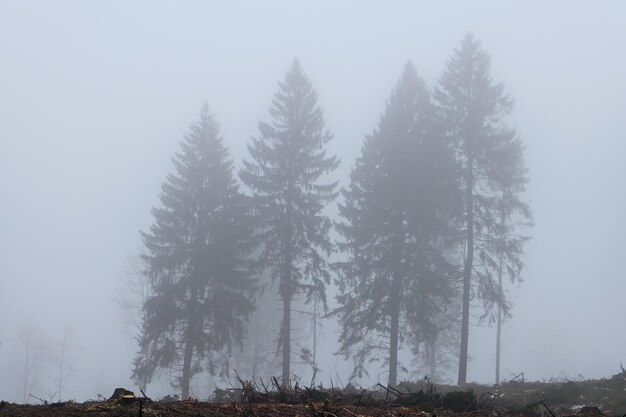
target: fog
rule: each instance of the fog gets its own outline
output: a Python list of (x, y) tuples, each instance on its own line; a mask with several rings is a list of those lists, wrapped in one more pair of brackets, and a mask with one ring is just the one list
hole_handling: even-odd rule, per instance
[[(139, 231), (149, 229), (163, 180), (173, 169), (171, 159), (205, 101), (209, 103), (237, 168), (248, 154), (245, 146), (258, 134), (258, 121), (267, 119), (272, 94), (295, 56), (315, 86), (328, 128), (335, 134), (328, 147), (342, 159), (333, 176), (344, 186), (364, 138), (375, 126), (406, 61), (410, 59), (428, 85), (434, 87), (447, 61), (466, 33), (471, 31), (491, 55), (493, 80), (503, 82), (516, 103), (507, 123), (517, 129), (524, 144), (529, 183), (525, 197), (535, 215), (531, 241), (525, 246), (523, 284), (508, 286), (514, 306), (503, 330), (502, 377), (507, 379), (523, 372), (527, 380), (558, 378), (596, 378), (613, 375), (626, 360), (622, 308), (626, 286), (622, 263), (625, 235), (626, 121), (623, 102), (626, 95), (626, 5), (622, 2), (555, 1), (551, 2), (372, 2), (366, 1), (268, 2), (57, 1), (0, 1), (0, 399), (22, 402), (24, 378), (24, 329), (44, 338), (55, 352), (68, 329), (72, 371), (63, 382), (63, 399), (84, 400), (110, 394), (117, 386), (135, 387), (130, 378), (137, 347), (118, 314), (116, 300), (123, 289), (129, 260), (145, 251)], [(486, 323), (470, 329), (468, 381), (494, 383), (495, 329)], [(348, 379), (351, 362), (332, 355), (338, 350), (336, 326), (330, 319), (324, 328), (320, 380)], [(57, 390), (58, 365), (42, 367), (37, 395), (45, 398)], [(378, 381), (375, 371), (360, 383), (368, 387)], [(174, 392), (165, 384), (155, 384), (154, 393)]]

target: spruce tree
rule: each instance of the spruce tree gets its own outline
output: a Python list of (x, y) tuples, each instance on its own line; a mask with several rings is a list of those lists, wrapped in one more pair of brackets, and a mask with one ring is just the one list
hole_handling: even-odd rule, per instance
[(451, 278), (454, 270), (445, 257), (446, 242), (450, 224), (450, 213), (455, 207), (456, 192), (454, 158), (436, 122), (428, 91), (423, 81), (419, 78), (413, 65), (409, 61), (391, 95), (377, 128), (365, 138), (361, 154), (351, 172), (349, 188), (342, 191), (345, 201), (339, 208), (342, 221), (337, 227), (344, 239), (340, 246), (347, 254), (347, 261), (337, 263), (340, 294), (338, 314), (342, 326), (340, 352), (346, 356), (353, 356), (355, 365), (353, 377), (367, 373), (365, 366), (374, 353), (381, 350), (389, 353), (389, 386), (397, 385), (398, 348), (410, 335), (425, 334), (440, 310), (452, 294)]
[(521, 259), (522, 247), (526, 238), (515, 233), (518, 224), (530, 220), (531, 214), (529, 208), (520, 198), (527, 182), (525, 165), (523, 159), (523, 147), (515, 130), (508, 128), (504, 122), (506, 117), (512, 110), (513, 101), (505, 92), (503, 83), (493, 83), (490, 74), (490, 57), (472, 35), (468, 34), (454, 53), (440, 80), (434, 96), (449, 137), (456, 151), (463, 202), (459, 225), (462, 236), (463, 272), (461, 336), (458, 384), (466, 383), (469, 332), (470, 301), (476, 298), (482, 305), (486, 316), (495, 304), (506, 311), (509, 306), (494, 276), (502, 259), (504, 269), (511, 279), (518, 279), (523, 265)]
[(321, 177), (335, 169), (340, 164), (336, 157), (327, 155), (325, 146), (333, 137), (326, 129), (321, 108), (317, 104), (317, 95), (298, 60), (294, 60), (275, 94), (269, 111), (272, 118), (272, 123), (259, 122), (259, 135), (248, 147), (251, 160), (245, 160), (240, 175), (243, 182), (252, 192), (260, 227), (256, 234), (262, 245), (260, 251), (260, 262), (271, 270), (273, 278), (278, 281), (283, 315), (279, 339), (279, 348), (282, 352), (282, 377), (285, 384), (290, 382), (291, 326), (291, 303), (295, 295), (304, 292), (308, 298), (319, 297), (325, 301), (325, 285), (331, 280), (326, 261), (333, 247), (328, 236), (332, 223), (323, 212), (324, 206), (336, 198), (336, 183), (321, 183)]
[(252, 296), (256, 285), (251, 275), (251, 243), (249, 237), (253, 231), (247, 199), (238, 191), (238, 185), (233, 173), (233, 164), (219, 134), (218, 126), (205, 103), (202, 108), (199, 121), (191, 125), (190, 132), (181, 143), (181, 149), (173, 159), (175, 173), (168, 175), (162, 186), (159, 207), (153, 209), (154, 222), (149, 232), (142, 234), (146, 252), (143, 257), (147, 264), (146, 273), (149, 277), (152, 296), (145, 302), (143, 327), (140, 339), (140, 351), (135, 361), (134, 379), (144, 382), (148, 381), (157, 369), (162, 368), (178, 373), (183, 398), (188, 398), (190, 380), (195, 373), (206, 370), (211, 374), (227, 372), (228, 368), (221, 358), (234, 346), (241, 343), (247, 318), (253, 310)]

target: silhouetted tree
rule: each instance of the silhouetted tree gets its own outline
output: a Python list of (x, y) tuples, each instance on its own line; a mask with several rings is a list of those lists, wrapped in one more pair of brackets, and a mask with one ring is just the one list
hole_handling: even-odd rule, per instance
[(256, 284), (251, 277), (250, 244), (249, 237), (252, 231), (247, 200), (239, 191), (227, 149), (223, 146), (217, 125), (206, 104), (202, 108), (199, 122), (192, 124), (190, 132), (181, 143), (181, 151), (172, 159), (177, 172), (169, 175), (163, 184), (160, 197), (161, 207), (153, 209), (154, 222), (149, 232), (142, 234), (147, 253), (143, 257), (147, 264), (146, 272), (150, 278), (151, 292), (144, 306), (143, 329), (140, 338), (140, 351), (135, 363), (133, 377), (140, 382), (147, 382), (157, 368), (175, 369), (179, 373), (183, 399), (189, 397), (190, 378), (205, 368), (211, 374), (227, 372), (227, 365), (222, 362), (224, 350), (229, 351), (234, 344), (240, 344), (244, 335), (245, 321), (253, 309), (252, 295)]
[(333, 248), (328, 236), (332, 223), (323, 212), (325, 205), (336, 198), (336, 183), (320, 184), (319, 178), (335, 169), (339, 163), (335, 156), (326, 155), (325, 145), (333, 137), (325, 128), (322, 111), (317, 104), (317, 95), (298, 60), (294, 60), (273, 98), (270, 112), (272, 123), (259, 123), (260, 136), (248, 147), (252, 160), (246, 161), (240, 175), (243, 182), (253, 193), (260, 227), (258, 237), (262, 243), (260, 258), (263, 264), (272, 270), (273, 278), (279, 281), (279, 292), (283, 302), (283, 316), (279, 339), (279, 348), (282, 352), (282, 377), (286, 384), (290, 379), (291, 327), (291, 303), (295, 294), (305, 292), (309, 298), (319, 295), (325, 301), (325, 285), (330, 281), (325, 259)]
[(425, 333), (431, 322), (453, 293), (453, 267), (446, 259), (445, 250), (457, 193), (454, 158), (435, 119), (429, 93), (423, 81), (418, 77), (413, 65), (409, 62), (393, 91), (377, 128), (365, 138), (361, 154), (352, 170), (350, 188), (342, 190), (346, 201), (338, 207), (343, 220), (337, 228), (345, 240), (339, 247), (349, 254), (347, 261), (337, 263), (340, 294), (338, 314), (342, 326), (340, 352), (347, 357), (353, 355), (355, 364), (353, 377), (367, 373), (365, 365), (374, 352), (381, 350), (389, 352), (389, 385), (397, 384), (398, 348), (411, 334)]
[[(486, 315), (496, 304), (506, 311), (509, 307), (501, 288), (493, 276), (499, 265), (498, 256), (503, 260), (503, 266), (511, 279), (518, 279), (523, 265), (520, 258), (525, 237), (513, 234), (518, 222), (530, 219), (530, 209), (519, 198), (526, 185), (526, 170), (523, 160), (523, 147), (516, 132), (504, 125), (504, 119), (512, 110), (512, 99), (505, 93), (503, 83), (493, 83), (490, 74), (490, 56), (481, 48), (480, 43), (469, 33), (454, 52), (440, 80), (434, 96), (449, 137), (455, 147), (460, 173), (461, 191), (463, 195), (463, 209), (459, 224), (462, 232), (463, 274), (461, 338), (458, 384), (466, 383), (469, 331), (470, 299), (479, 299), (483, 305)], [(504, 223), (501, 222), (501, 213), (505, 213)]]

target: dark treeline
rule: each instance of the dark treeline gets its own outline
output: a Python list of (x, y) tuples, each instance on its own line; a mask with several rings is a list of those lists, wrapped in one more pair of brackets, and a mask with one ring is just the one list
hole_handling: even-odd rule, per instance
[[(435, 379), (443, 362), (458, 363), (458, 384), (466, 383), (471, 305), (479, 310), (480, 319), (496, 319), (498, 328), (496, 378), (499, 382), (499, 342), (501, 322), (511, 307), (501, 284), (505, 278), (518, 282), (523, 265), (521, 258), (525, 238), (519, 228), (530, 225), (531, 211), (521, 199), (527, 181), (522, 145), (516, 132), (506, 126), (505, 119), (512, 109), (512, 101), (502, 84), (491, 81), (489, 56), (470, 34), (453, 54), (437, 84), (429, 89), (411, 62), (406, 65), (375, 128), (365, 139), (346, 188), (340, 190), (333, 174), (340, 160), (325, 149), (334, 136), (326, 129), (322, 110), (317, 103), (317, 94), (298, 61), (294, 60), (271, 101), (269, 122), (261, 122), (238, 177), (213, 115), (206, 104), (173, 159), (175, 171), (163, 182), (159, 207), (153, 209), (154, 225), (142, 235), (146, 249), (142, 257), (151, 292), (143, 307), (143, 319), (133, 377), (143, 387), (161, 370), (167, 371), (186, 399), (192, 377), (201, 372), (225, 377), (232, 368), (255, 374), (280, 371), (286, 385), (295, 378), (290, 368), (296, 359), (312, 366), (314, 383), (317, 371), (316, 348), (301, 347), (294, 336), (294, 312), (309, 308), (314, 341), (321, 317), (335, 318), (340, 324), (339, 354), (354, 361), (352, 378), (366, 375), (372, 361), (383, 361), (391, 386), (398, 384), (398, 351), (406, 347)], [(338, 288), (336, 308), (329, 309), (326, 290), (332, 282)], [(328, 217), (327, 207), (337, 200), (339, 215), (335, 222)], [(338, 240), (331, 238), (332, 229), (338, 231)]]

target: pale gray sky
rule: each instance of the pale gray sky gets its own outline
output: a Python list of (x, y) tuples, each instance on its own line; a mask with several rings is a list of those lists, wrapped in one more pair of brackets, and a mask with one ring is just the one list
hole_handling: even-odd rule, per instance
[[(67, 380), (64, 397), (82, 400), (109, 393), (117, 386), (128, 386), (133, 348), (121, 330), (113, 302), (126, 258), (143, 250), (139, 233), (151, 224), (150, 207), (156, 204), (161, 182), (172, 169), (170, 158), (207, 99), (238, 165), (260, 120), (267, 120), (271, 96), (294, 56), (298, 57), (316, 87), (329, 126), (336, 136), (331, 148), (343, 159), (339, 174), (343, 184), (364, 137), (374, 127), (406, 60), (411, 59), (429, 86), (433, 85), (465, 33), (471, 30), (491, 54), (493, 79), (504, 82), (517, 103), (509, 124), (517, 127), (527, 147), (526, 158), (530, 173), (528, 198), (535, 215), (534, 239), (528, 244), (523, 286), (513, 288), (514, 318), (505, 324), (504, 377), (524, 371), (527, 379), (611, 376), (626, 359), (626, 334), (621, 310), (626, 292), (624, 261), (626, 150), (626, 53), (626, 2), (552, 1), (508, 2), (484, 1), (326, 1), (304, 2), (282, 1), (181, 2), (149, 1), (42, 1), (0, 0), (0, 317), (0, 399), (22, 400), (23, 359), (17, 330), (26, 323), (38, 323), (56, 344), (66, 323), (76, 330), (77, 372)], [(494, 329), (471, 329), (469, 379), (492, 384)], [(328, 331), (326, 344), (332, 348), (334, 335)]]

